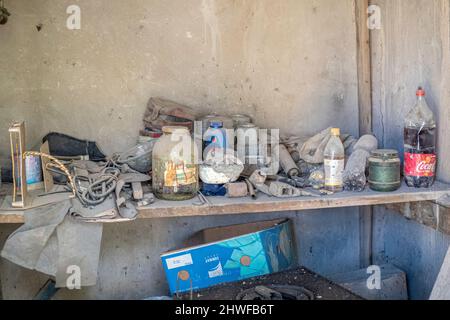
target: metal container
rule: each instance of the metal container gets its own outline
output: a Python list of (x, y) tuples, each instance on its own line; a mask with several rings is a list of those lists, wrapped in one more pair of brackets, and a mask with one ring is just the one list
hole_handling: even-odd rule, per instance
[(369, 185), (372, 190), (382, 192), (391, 192), (399, 189), (401, 185), (401, 169), (400, 171), (401, 162), (397, 150), (382, 149), (384, 150), (376, 150), (372, 152), (369, 161)]

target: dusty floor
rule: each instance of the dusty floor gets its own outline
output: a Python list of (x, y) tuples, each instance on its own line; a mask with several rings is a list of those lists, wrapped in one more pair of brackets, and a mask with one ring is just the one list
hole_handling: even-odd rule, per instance
[[(320, 276), (304, 268), (300, 268), (291, 271), (250, 279), (234, 283), (221, 285), (194, 293), (193, 300), (234, 300), (237, 295), (242, 291), (260, 285), (270, 285), (270, 284), (299, 286), (303, 287), (314, 293), (316, 300), (358, 300), (362, 299), (343, 288)], [(190, 295), (188, 294), (181, 297), (184, 299), (190, 299)]]

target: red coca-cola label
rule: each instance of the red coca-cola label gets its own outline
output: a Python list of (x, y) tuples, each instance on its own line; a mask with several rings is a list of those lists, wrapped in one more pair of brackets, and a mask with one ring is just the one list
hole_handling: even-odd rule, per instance
[(409, 176), (422, 177), (434, 177), (435, 173), (437, 156), (433, 154), (419, 154), (405, 153), (405, 161), (404, 165), (405, 169), (405, 175)]

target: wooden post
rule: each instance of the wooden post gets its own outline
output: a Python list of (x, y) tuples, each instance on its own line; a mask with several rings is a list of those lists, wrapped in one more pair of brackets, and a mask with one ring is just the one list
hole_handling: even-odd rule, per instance
[(357, 45), (357, 63), (358, 85), (359, 120), (359, 130), (361, 135), (372, 133), (372, 89), (371, 66), (370, 31), (367, 24), (368, 18), (368, 14), (369, 0), (355, 0), (355, 9)]
[[(355, 0), (356, 42), (357, 40), (357, 64), (358, 86), (359, 125), (359, 131), (360, 135), (372, 133), (372, 93), (371, 64), (370, 31), (367, 24), (368, 18), (368, 14), (369, 0)], [(373, 208), (369, 206), (360, 208), (360, 265), (362, 269), (372, 264), (372, 239), (373, 235), (372, 228)]]

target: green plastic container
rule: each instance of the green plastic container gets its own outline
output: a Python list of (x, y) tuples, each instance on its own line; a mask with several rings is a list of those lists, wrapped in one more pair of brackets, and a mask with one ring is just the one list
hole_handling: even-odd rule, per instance
[(401, 185), (401, 161), (396, 150), (383, 149), (373, 151), (369, 160), (369, 185), (372, 190), (380, 192), (390, 192), (398, 190)]

